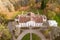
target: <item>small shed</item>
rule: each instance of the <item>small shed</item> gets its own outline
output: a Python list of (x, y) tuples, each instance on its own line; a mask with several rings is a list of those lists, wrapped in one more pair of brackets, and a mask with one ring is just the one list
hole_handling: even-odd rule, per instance
[(58, 25), (58, 23), (54, 20), (48, 20), (49, 26), (57, 27)]

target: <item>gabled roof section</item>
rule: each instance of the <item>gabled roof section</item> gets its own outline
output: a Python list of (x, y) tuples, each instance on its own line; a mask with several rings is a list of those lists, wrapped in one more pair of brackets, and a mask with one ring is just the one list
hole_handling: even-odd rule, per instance
[(42, 23), (43, 21), (43, 15), (35, 15), (34, 13), (30, 12), (29, 12), (25, 15), (20, 15), (18, 18), (18, 19), (20, 23), (25, 23), (29, 21), (35, 21), (37, 23)]

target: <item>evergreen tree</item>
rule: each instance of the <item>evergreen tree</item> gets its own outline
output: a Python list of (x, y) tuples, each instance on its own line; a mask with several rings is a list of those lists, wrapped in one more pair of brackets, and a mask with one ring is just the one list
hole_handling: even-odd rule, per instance
[(46, 7), (47, 2), (48, 4), (48, 0), (42, 0), (41, 5), (41, 9), (45, 9)]

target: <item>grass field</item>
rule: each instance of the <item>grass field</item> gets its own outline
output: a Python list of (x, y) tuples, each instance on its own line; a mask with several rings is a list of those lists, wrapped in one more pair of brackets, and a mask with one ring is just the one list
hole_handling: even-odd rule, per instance
[(30, 40), (30, 33), (29, 33), (25, 35), (22, 40)]
[[(36, 36), (38, 35), (32, 34), (32, 40), (41, 40), (40, 37)], [(30, 40), (30, 33), (29, 33), (25, 35), (22, 40)]]
[(32, 34), (32, 40), (41, 40), (41, 38), (35, 34)]

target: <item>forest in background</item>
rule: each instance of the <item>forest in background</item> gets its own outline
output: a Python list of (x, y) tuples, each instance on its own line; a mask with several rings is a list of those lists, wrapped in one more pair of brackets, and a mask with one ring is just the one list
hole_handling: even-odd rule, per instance
[(0, 40), (10, 40), (11, 36), (10, 32), (9, 31), (7, 25), (9, 24), (7, 23), (14, 20), (16, 16), (22, 14), (22, 11), (24, 15), (26, 12), (34, 12), (35, 14), (39, 14), (37, 13), (42, 14), (43, 14), (47, 16), (48, 19), (55, 20), (58, 22), (58, 26), (60, 26), (60, 0), (0, 0), (0, 4), (1, 2), (0, 7)]

